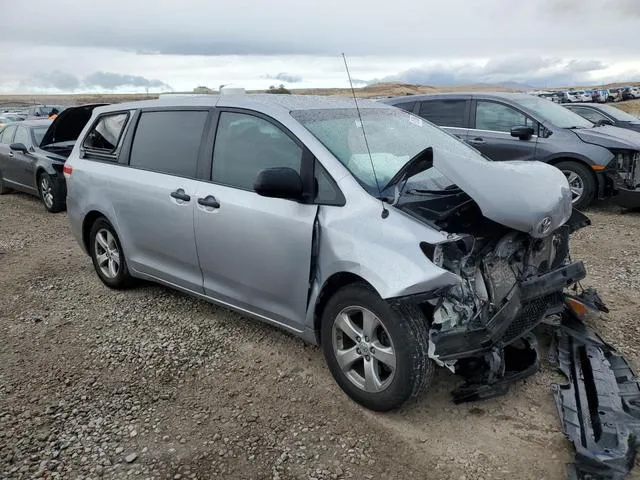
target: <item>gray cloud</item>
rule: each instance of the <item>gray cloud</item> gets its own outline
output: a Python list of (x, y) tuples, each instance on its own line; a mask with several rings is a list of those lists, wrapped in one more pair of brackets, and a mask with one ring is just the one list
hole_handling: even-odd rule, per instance
[(261, 77), (262, 78), (281, 81), (287, 83), (298, 83), (303, 81), (303, 78), (299, 75), (291, 74), (284, 72), (282, 72), (275, 75), (268, 74)]
[(562, 61), (557, 58), (545, 58), (537, 56), (517, 56), (519, 57), (493, 58), (489, 60), (484, 68), (484, 73), (489, 75), (494, 74), (500, 75), (511, 74), (521, 74), (524, 72), (528, 73), (551, 67), (557, 66)]
[(607, 69), (608, 65), (600, 61), (596, 60), (572, 60), (568, 62), (565, 68), (568, 71), (576, 73), (597, 71)]
[[(77, 0), (57, 0), (54, 10), (46, 0), (13, 3), (3, 15), (3, 27), (0, 31), (0, 40), (38, 44), (108, 48), (144, 53), (180, 55), (336, 55), (343, 51), (349, 55), (449, 57), (488, 57), (497, 55), (530, 54), (553, 51), (554, 55), (580, 57), (580, 52), (591, 56), (596, 49), (605, 57), (610, 51), (635, 55), (638, 47), (629, 40), (631, 31), (615, 20), (639, 15), (640, 3), (636, 0), (608, 0), (604, 7), (601, 0), (542, 0), (534, 2), (520, 2), (514, 9), (513, 0), (488, 0), (472, 3), (467, 0), (449, 0), (443, 9), (440, 0), (395, 0), (392, 9), (385, 0), (368, 0), (305, 2), (296, 4), (296, 21), (292, 22), (285, 3), (277, 8), (268, 7), (260, 0), (227, 3), (222, 7), (207, 0), (183, 0), (177, 10), (173, 0), (156, 0), (152, 13), (144, 3), (120, 0), (92, 3), (91, 9), (78, 8)], [(56, 36), (35, 36), (22, 26), (25, 17), (35, 24), (56, 24)], [(598, 42), (588, 42), (597, 31)]]
[(89, 87), (98, 87), (106, 89), (115, 89), (119, 87), (132, 87), (155, 88), (171, 88), (166, 84), (160, 80), (148, 79), (142, 76), (130, 75), (99, 71), (91, 74), (84, 79), (84, 86)]
[(424, 85), (487, 84), (505, 84), (538, 87), (567, 86), (590, 81), (589, 73), (605, 69), (606, 65), (599, 61), (581, 60), (572, 60), (566, 63), (554, 58), (530, 57), (515, 57), (488, 61), (484, 66), (473, 63), (468, 63), (456, 65), (440, 63), (418, 68), (409, 69), (376, 81), (398, 81), (408, 83)]
[(68, 90), (72, 91), (77, 89), (80, 85), (79, 79), (73, 74), (62, 72), (58, 70), (47, 73), (42, 72), (34, 74), (27, 79), (22, 81), (20, 85), (39, 88), (51, 88), (61, 90)]
[(95, 72), (89, 75), (82, 80), (73, 74), (55, 70), (49, 73), (37, 73), (30, 76), (20, 82), (21, 87), (25, 88), (54, 89), (64, 91), (75, 91), (83, 89), (92, 89), (97, 87), (106, 90), (114, 90), (120, 87), (136, 87), (162, 89), (172, 89), (169, 85), (159, 80), (151, 80), (141, 76), (126, 75), (108, 72)]
[(548, 8), (555, 14), (565, 14), (570, 13), (566, 19), (588, 16), (596, 12), (602, 16), (616, 16), (625, 17), (630, 15), (640, 17), (640, 3), (636, 0), (606, 0), (603, 4), (603, 0), (544, 0)]

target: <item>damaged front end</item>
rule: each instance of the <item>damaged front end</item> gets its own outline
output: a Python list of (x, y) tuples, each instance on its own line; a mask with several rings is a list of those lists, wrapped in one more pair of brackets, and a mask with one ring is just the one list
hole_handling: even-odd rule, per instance
[(616, 153), (613, 162), (616, 170), (611, 174), (613, 177), (614, 188), (616, 192), (614, 200), (618, 205), (628, 208), (640, 208), (640, 152), (634, 151), (621, 151)]
[[(461, 210), (439, 221), (439, 226), (463, 233), (452, 235), (450, 241), (433, 245), (422, 243), (421, 247), (426, 256), (436, 265), (457, 275), (461, 282), (439, 291), (421, 304), (422, 308), (428, 310), (432, 321), (430, 330), (429, 355), (437, 363), (464, 377), (466, 382), (453, 393), (455, 403), (502, 395), (507, 391), (509, 384), (533, 374), (539, 369), (537, 342), (531, 331), (547, 316), (561, 312), (564, 307), (563, 290), (584, 278), (586, 273), (583, 263), (570, 261), (569, 252), (569, 237), (572, 232), (591, 223), (587, 217), (575, 210), (567, 222), (545, 236), (534, 237), (526, 233), (505, 227), (482, 217), (474, 202), (461, 202)], [(412, 213), (417, 214), (420, 208), (414, 203)]]

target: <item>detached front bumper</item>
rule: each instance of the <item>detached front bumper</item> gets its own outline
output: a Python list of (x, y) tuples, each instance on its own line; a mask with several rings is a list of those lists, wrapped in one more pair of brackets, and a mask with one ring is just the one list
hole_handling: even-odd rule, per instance
[(507, 301), (499, 311), (482, 326), (476, 328), (465, 326), (443, 332), (432, 332), (431, 339), (435, 346), (435, 354), (440, 361), (454, 360), (478, 355), (488, 351), (498, 344), (506, 345), (525, 335), (541, 322), (545, 316), (563, 310), (563, 297), (562, 292), (564, 288), (586, 277), (586, 271), (582, 262), (575, 262), (535, 278), (516, 284), (507, 296)]
[(616, 204), (625, 208), (633, 209), (640, 208), (640, 189), (635, 189), (635, 190), (624, 188), (619, 187), (616, 194), (613, 198), (613, 200)]

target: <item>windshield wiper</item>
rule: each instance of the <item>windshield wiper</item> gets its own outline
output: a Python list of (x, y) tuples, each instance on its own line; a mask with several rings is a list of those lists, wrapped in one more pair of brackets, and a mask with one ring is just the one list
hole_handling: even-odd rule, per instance
[(433, 163), (433, 147), (428, 147), (419, 152), (406, 162), (403, 166), (391, 179), (382, 190), (383, 191), (396, 184), (428, 169), (432, 167)]
[(452, 184), (440, 190), (420, 189), (412, 189), (407, 193), (416, 194), (435, 194), (437, 195), (457, 193), (462, 191), (457, 185)]

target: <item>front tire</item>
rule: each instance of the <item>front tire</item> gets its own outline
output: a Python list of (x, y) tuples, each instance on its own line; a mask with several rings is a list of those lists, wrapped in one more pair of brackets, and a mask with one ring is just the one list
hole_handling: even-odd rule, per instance
[(90, 254), (96, 272), (103, 283), (110, 288), (115, 289), (122, 289), (129, 288), (133, 283), (133, 279), (130, 275), (120, 241), (113, 227), (104, 217), (95, 220), (90, 232), (89, 242)]
[(66, 201), (62, 185), (48, 174), (44, 172), (39, 175), (37, 180), (38, 184), (38, 191), (41, 199), (46, 209), (52, 213), (57, 213), (63, 211), (65, 208), (65, 201)]
[(392, 305), (385, 301), (367, 284), (352, 284), (341, 289), (329, 300), (322, 315), (321, 342), (327, 364), (336, 382), (353, 400), (367, 408), (376, 411), (387, 411), (394, 409), (415, 398), (427, 389), (434, 375), (435, 365), (428, 355), (428, 327), (426, 318), (417, 307), (409, 305)]
[(565, 174), (570, 185), (572, 196), (572, 201), (574, 208), (581, 210), (589, 206), (595, 197), (597, 188), (596, 181), (592, 171), (586, 165), (573, 161), (563, 161), (554, 165)]

